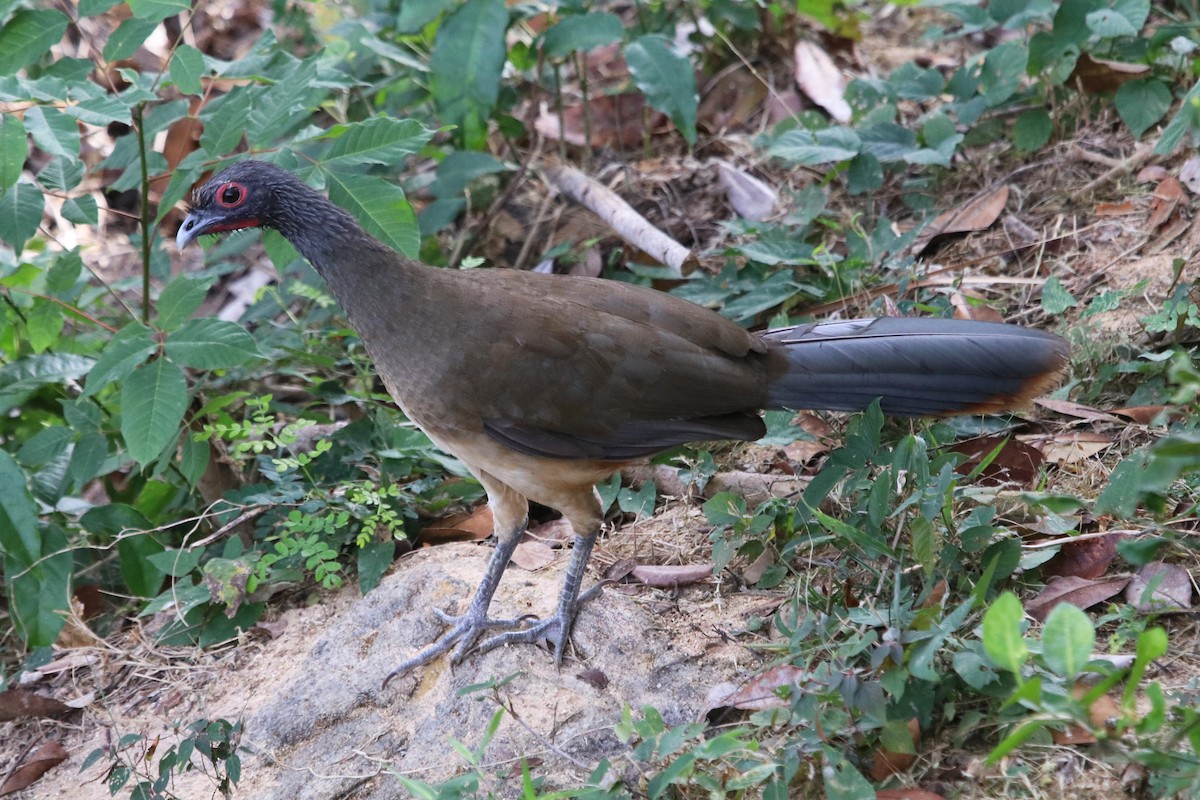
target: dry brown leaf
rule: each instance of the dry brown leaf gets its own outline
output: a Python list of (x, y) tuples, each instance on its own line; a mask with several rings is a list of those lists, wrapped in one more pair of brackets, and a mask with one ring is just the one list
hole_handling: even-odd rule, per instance
[(1125, 407), (1111, 410), (1112, 414), (1128, 418), (1139, 424), (1146, 425), (1154, 424), (1155, 419), (1166, 411), (1168, 421), (1178, 421), (1184, 417), (1185, 413), (1180, 407), (1167, 405), (1152, 405), (1150, 406), (1137, 406)]
[(717, 164), (719, 180), (734, 211), (743, 218), (753, 221), (762, 221), (773, 214), (778, 198), (777, 193), (764, 182), (724, 161), (718, 160)]
[(967, 320), (1004, 323), (1006, 321), (1001, 313), (985, 304), (971, 304), (961, 292), (956, 292), (951, 295), (951, 304), (954, 310), (954, 318)]
[(962, 474), (973, 470), (1001, 444), (1001, 451), (990, 461), (976, 481), (982, 485), (1015, 484), (1032, 488), (1037, 481), (1044, 457), (1041, 451), (1023, 442), (996, 436), (984, 436), (954, 444), (949, 449), (967, 456), (966, 460), (956, 468)]
[(805, 94), (839, 123), (848, 123), (852, 117), (852, 111), (844, 96), (847, 83), (845, 78), (832, 59), (819, 45), (807, 40), (801, 40), (796, 43), (794, 50), (796, 83)]
[(606, 674), (602, 671), (592, 667), (587, 667), (575, 676), (579, 679), (599, 690), (604, 690), (608, 685), (609, 681)]
[(56, 718), (70, 713), (71, 708), (58, 700), (38, 694), (30, 690), (21, 688), (11, 688), (0, 692), (0, 722), (30, 718)]
[(610, 565), (603, 573), (604, 580), (619, 581), (630, 575), (637, 565), (636, 560), (629, 558), (623, 558)]
[(537, 541), (553, 547), (560, 547), (573, 540), (574, 532), (569, 522), (564, 517), (529, 528), (523, 536), (521, 541)]
[(1165, 224), (1171, 216), (1183, 196), (1183, 188), (1179, 181), (1171, 177), (1167, 177), (1159, 183), (1155, 189), (1153, 196), (1152, 212), (1148, 224), (1149, 229), (1156, 229)]
[(817, 415), (808, 413), (800, 413), (792, 423), (814, 438), (810, 440), (797, 440), (782, 447), (785, 456), (791, 460), (800, 464), (806, 463), (818, 456), (823, 455), (832, 449), (836, 433), (832, 427)]
[(784, 687), (795, 687), (806, 674), (804, 670), (791, 665), (780, 665), (752, 678), (712, 706), (710, 710), (723, 707), (752, 711), (786, 707), (788, 702), (778, 694), (778, 690)]
[(1135, 180), (1137, 183), (1158, 182), (1170, 175), (1164, 166), (1158, 165), (1150, 165), (1141, 169), (1136, 175)]
[(1094, 208), (1094, 214), (1097, 216), (1124, 216), (1134, 214), (1138, 212), (1137, 206), (1130, 200), (1126, 200), (1121, 202), (1101, 202), (1096, 204)]
[(536, 541), (522, 541), (516, 546), (511, 559), (513, 564), (527, 571), (534, 571), (542, 569), (555, 561), (555, 552), (549, 545)]
[(1090, 421), (1103, 421), (1119, 423), (1119, 419), (1110, 414), (1091, 407), (1069, 401), (1057, 400), (1046, 398), (1037, 398), (1032, 402), (1037, 405), (1060, 414)]
[(1077, 59), (1075, 67), (1068, 80), (1068, 85), (1076, 86), (1087, 94), (1114, 93), (1122, 84), (1144, 73), (1149, 69), (1148, 65), (1094, 58), (1086, 52)]
[(460, 541), (482, 541), (491, 536), (493, 531), (493, 521), (490, 508), (485, 504), (469, 512), (456, 514), (434, 522), (421, 530), (421, 539), (423, 543), (432, 544)]
[[(870, 777), (877, 782), (884, 781), (887, 777), (907, 771), (917, 759), (916, 753), (903, 753), (879, 749), (875, 751), (870, 771)], [(915, 750), (922, 740), (919, 719), (913, 718), (906, 724)]]
[[(646, 112), (645, 97), (640, 93), (625, 93), (610, 95), (599, 95), (591, 98), (588, 103), (591, 131), (590, 143), (592, 147), (606, 147), (624, 149), (635, 147), (641, 143), (645, 132), (655, 133), (668, 129), (668, 117), (661, 112), (651, 109)], [(534, 124), (536, 130), (548, 139), (561, 140), (569, 144), (582, 147), (588, 145), (587, 132), (588, 121), (581, 104), (564, 107), (561, 122), (557, 111), (544, 104)]]
[(672, 588), (676, 586), (693, 584), (711, 578), (713, 574), (713, 564), (708, 563), (685, 565), (639, 565), (634, 567), (630, 573), (632, 577), (643, 584), (657, 588)]
[[(1178, 565), (1155, 561), (1144, 565), (1137, 570), (1125, 590), (1125, 599), (1140, 612), (1154, 612), (1186, 610), (1192, 608), (1192, 583), (1187, 570)], [(1153, 591), (1146, 595), (1151, 586), (1155, 586)]]
[(69, 756), (68, 751), (56, 741), (46, 741), (40, 746), (22, 763), (11, 772), (0, 787), (0, 796), (17, 792), (30, 786), (51, 769), (67, 760)]
[(709, 82), (697, 109), (697, 125), (712, 133), (741, 129), (757, 114), (761, 112), (763, 104), (768, 98), (768, 88), (762, 79), (754, 74), (740, 62), (735, 62), (723, 70)]
[(969, 232), (983, 230), (991, 226), (999, 217), (1006, 205), (1009, 193), (1009, 187), (1005, 185), (977, 195), (959, 208), (941, 214), (920, 233), (912, 246), (912, 255), (918, 255), (923, 252), (933, 239), (940, 235)]
[(1069, 540), (1063, 544), (1059, 553), (1043, 568), (1047, 576), (1070, 576), (1088, 579), (1098, 579), (1106, 573), (1117, 553), (1117, 547), (1123, 536), (1118, 533), (1100, 537), (1074, 540)]
[(1085, 610), (1120, 593), (1129, 582), (1131, 576), (1126, 575), (1093, 580), (1072, 576), (1057, 577), (1051, 580), (1038, 595), (1026, 604), (1026, 611), (1040, 622), (1044, 622), (1050, 611), (1060, 603), (1066, 602)]
[(768, 568), (775, 563), (775, 554), (773, 548), (767, 547), (754, 562), (753, 562), (742, 571), (742, 578), (747, 584), (752, 585), (757, 583)]
[(1087, 431), (1068, 431), (1048, 436), (1042, 435), (1018, 436), (1017, 438), (1041, 450), (1048, 462), (1061, 465), (1077, 463), (1093, 457), (1109, 448), (1113, 441), (1112, 437), (1104, 434)]

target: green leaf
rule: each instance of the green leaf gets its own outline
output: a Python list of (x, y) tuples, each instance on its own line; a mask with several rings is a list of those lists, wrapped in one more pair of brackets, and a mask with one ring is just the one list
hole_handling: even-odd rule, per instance
[(799, 129), (789, 130), (779, 137), (768, 149), (768, 155), (802, 166), (811, 166), (844, 161), (854, 158), (863, 150), (862, 143), (858, 135), (849, 128), (835, 127), (815, 132)]
[(1059, 676), (1069, 679), (1076, 677), (1090, 659), (1095, 642), (1095, 630), (1087, 616), (1082, 610), (1068, 603), (1061, 603), (1052, 610), (1046, 620), (1042, 635), (1043, 660), (1049, 668)]
[(21, 9), (16, 12), (0, 30), (0, 76), (13, 75), (21, 68), (48, 54), (53, 46), (61, 40), (69, 21), (67, 17), (59, 11), (46, 9), (38, 10)]
[(88, 194), (66, 200), (62, 207), (63, 216), (69, 221), (76, 224), (93, 225), (98, 224), (98, 207), (95, 199), (92, 195)]
[(90, 396), (111, 382), (123, 380), (148, 358), (157, 348), (154, 331), (140, 322), (135, 321), (128, 324), (114, 335), (88, 374), (86, 385), (82, 397)]
[(183, 93), (189, 95), (200, 95), (203, 89), (201, 78), (207, 73), (203, 56), (196, 48), (186, 44), (182, 44), (177, 47), (172, 55), (170, 66), (170, 75), (176, 86)]
[(42, 218), (44, 203), (42, 192), (33, 184), (25, 182), (18, 182), (7, 189), (0, 197), (0, 239), (10, 245), (18, 255), (24, 250), (25, 243), (36, 234)]
[(128, 5), (136, 18), (152, 21), (156, 23), (170, 17), (190, 10), (190, 3), (185, 0), (127, 0)]
[(383, 116), (378, 116), (359, 123), (337, 125), (322, 134), (321, 138), (336, 140), (322, 160), (322, 165), (339, 167), (369, 164), (395, 167), (406, 156), (420, 151), (434, 134), (419, 122), (410, 119), (398, 120)]
[(108, 61), (117, 61), (131, 57), (146, 41), (158, 26), (160, 21), (131, 17), (124, 20), (119, 26), (109, 37), (103, 49), (103, 56)]
[(257, 87), (253, 103), (245, 121), (237, 127), (245, 130), (251, 145), (257, 147), (273, 147), (276, 139), (299, 125), (308, 116), (297, 113), (316, 106), (327, 90), (317, 85), (318, 56), (298, 62), (293, 59), (293, 65), (278, 73), (286, 76), (270, 87)]
[(1172, 97), (1169, 87), (1160, 80), (1151, 78), (1130, 81), (1121, 85), (1117, 91), (1114, 100), (1117, 111), (1135, 138), (1139, 138), (1144, 132), (1164, 118), (1170, 108)]
[(122, 577), (127, 587), (132, 594), (139, 597), (148, 598), (155, 596), (161, 589), (166, 573), (151, 561), (151, 557), (163, 553), (165, 547), (149, 534), (126, 535), (119, 539), (117, 546), (121, 561), (120, 566)]
[(640, 519), (652, 517), (656, 498), (655, 484), (651, 481), (645, 481), (638, 490), (623, 487), (618, 493), (617, 501), (621, 510), (627, 513), (633, 513)]
[(73, 558), (66, 536), (56, 525), (43, 525), (38, 533), (41, 551), (34, 559), (26, 560), (16, 553), (5, 552), (3, 567), (9, 599), (9, 613), (19, 637), (30, 647), (47, 647), (53, 644), (64, 626), (70, 605), (69, 592)]
[(695, 761), (695, 754), (687, 753), (674, 760), (667, 768), (653, 777), (647, 785), (647, 796), (653, 800), (658, 800), (669, 788), (673, 783), (690, 775)]
[(1138, 33), (1128, 19), (1113, 9), (1102, 9), (1088, 14), (1086, 18), (1086, 22), (1089, 28), (1094, 33), (1101, 38), (1110, 39), (1125, 36), (1133, 36)]
[(508, 169), (504, 163), (490, 154), (482, 152), (457, 150), (447, 155), (438, 166), (436, 179), (429, 185), (429, 191), (439, 199), (461, 198), (469, 185), (476, 179), (485, 175), (503, 172)]
[(1076, 298), (1064, 287), (1056, 276), (1052, 276), (1044, 283), (1041, 301), (1043, 311), (1050, 315), (1058, 315), (1070, 308), (1078, 305)]
[(1045, 722), (1039, 718), (1021, 725), (1017, 729), (998, 744), (988, 756), (986, 763), (990, 765), (994, 765), (1030, 738), (1045, 728)]
[(582, 52), (619, 41), (623, 38), (624, 30), (619, 18), (613, 14), (605, 12), (591, 12), (583, 14), (566, 17), (545, 31), (542, 42), (543, 52), (550, 58), (561, 59), (575, 52)]
[(30, 347), (36, 353), (42, 353), (57, 343), (64, 327), (65, 320), (62, 308), (58, 303), (38, 297), (26, 316)]
[(245, 132), (245, 123), (251, 107), (252, 97), (249, 91), (234, 89), (230, 93), (217, 98), (205, 106), (200, 113), (200, 118), (204, 123), (204, 130), (200, 138), (201, 147), (206, 152), (212, 154), (224, 154), (235, 148)]
[(1023, 620), (1023, 609), (1017, 596), (1010, 592), (1005, 592), (994, 601), (984, 614), (983, 623), (983, 642), (988, 655), (997, 666), (1014, 674), (1020, 681), (1022, 668), (1029, 656), (1029, 652), (1021, 633), (1021, 624)]
[(190, 550), (186, 549), (167, 549), (148, 556), (148, 560), (157, 568), (166, 574), (175, 577), (182, 577), (193, 571), (198, 565), (203, 549)]
[(78, 122), (72, 117), (54, 108), (34, 106), (25, 113), (25, 125), (35, 144), (51, 156), (59, 156), (72, 160), (77, 160), (80, 149), (80, 136)]
[(189, 319), (204, 301), (211, 280), (194, 278), (181, 275), (175, 278), (162, 289), (155, 306), (158, 316), (156, 322), (158, 328), (167, 331), (176, 329)]
[(639, 89), (645, 94), (650, 105), (669, 116), (690, 146), (694, 146), (696, 139), (696, 119), (698, 98), (693, 67), (688, 59), (675, 53), (670, 47), (667, 39), (659, 35), (646, 35), (626, 46), (626, 59)]
[(41, 554), (41, 542), (38, 534), (36, 505), (28, 487), (25, 474), (15, 460), (6, 451), (0, 450), (0, 550), (7, 554), (18, 558), (25, 563), (33, 563)]
[(154, 460), (177, 436), (188, 402), (187, 384), (184, 375), (176, 365), (165, 359), (160, 358), (134, 370), (124, 383), (121, 395), (121, 431), (131, 458), (144, 466)]
[(859, 771), (834, 747), (824, 745), (822, 749), (825, 765), (822, 771), (825, 783), (825, 795), (828, 800), (875, 800), (876, 793), (873, 787)]
[(359, 590), (365, 594), (377, 587), (387, 569), (391, 567), (395, 553), (396, 543), (394, 539), (389, 538), (384, 541), (370, 541), (363, 547), (359, 549), (357, 559)]
[(988, 106), (994, 107), (1008, 100), (1020, 87), (1025, 75), (1028, 61), (1028, 51), (1023, 43), (1016, 41), (1010, 41), (999, 45), (988, 52), (984, 59), (983, 66), (980, 78), (982, 93)]
[[(37, 182), (51, 191), (65, 192), (75, 188), (82, 180), (85, 169), (83, 162), (77, 159), (63, 156), (54, 156), (37, 175)], [(71, 124), (75, 124), (74, 119)]]
[(430, 61), (430, 90), (446, 123), (458, 125), (480, 125), (488, 117), (498, 98), (500, 80), (506, 58), (505, 35), (508, 24), (508, 12), (504, 0), (469, 0), (442, 22), (437, 32)]
[(28, 153), (28, 146), (24, 124), (18, 114), (0, 114), (0, 191), (5, 191), (17, 183)]
[(0, 368), (0, 411), (7, 411), (31, 392), (42, 386), (78, 378), (87, 373), (95, 363), (94, 359), (78, 355), (49, 353), (26, 357)]
[(330, 200), (350, 212), (371, 233), (388, 245), (411, 257), (417, 257), (420, 249), (420, 238), (413, 210), (399, 187), (380, 178), (369, 176), (344, 176), (340, 173), (328, 173), (328, 187)]
[(1025, 112), (1018, 116), (1013, 126), (1013, 143), (1018, 150), (1026, 153), (1036, 151), (1045, 145), (1049, 140), (1053, 130), (1053, 123), (1047, 109), (1037, 108)]
[(214, 318), (191, 319), (167, 338), (165, 349), (170, 358), (185, 366), (200, 369), (214, 369), (238, 366), (261, 355), (252, 336), (242, 327), (234, 323)]

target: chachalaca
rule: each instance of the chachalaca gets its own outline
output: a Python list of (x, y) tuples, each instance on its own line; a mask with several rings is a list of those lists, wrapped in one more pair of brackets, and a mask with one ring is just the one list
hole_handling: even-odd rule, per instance
[[(579, 595), (585, 567), (604, 517), (593, 486), (620, 467), (684, 443), (702, 440), (756, 440), (766, 433), (760, 409), (860, 410), (879, 397), (884, 413), (907, 416), (994, 412), (1019, 405), (1055, 385), (1067, 362), (1068, 344), (1058, 336), (1013, 325), (955, 320), (889, 317), (816, 323), (753, 334), (708, 309), (650, 289), (613, 281), (498, 269), (465, 271), (426, 267), (375, 240), (348, 214), (293, 175), (271, 164), (247, 159), (224, 170), (195, 192), (192, 206), (176, 238), (181, 249), (198, 236), (252, 227), (275, 228), (317, 269), (342, 305), (394, 400), (437, 446), (460, 458), (487, 491), (498, 543), (465, 615), (438, 614), (450, 627), (436, 643), (396, 667), (388, 679), (454, 649), (456, 663), (491, 629), (508, 629), (477, 644), (480, 652), (508, 643), (548, 640), (560, 664), (576, 611), (596, 590)], [(562, 512), (575, 532), (574, 547), (554, 617), (537, 622), (488, 618), (489, 603), (527, 523), (528, 499)]]

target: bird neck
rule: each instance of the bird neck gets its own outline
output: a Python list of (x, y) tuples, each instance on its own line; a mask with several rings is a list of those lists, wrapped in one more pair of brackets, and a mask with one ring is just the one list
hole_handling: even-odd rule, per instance
[(304, 187), (306, 191), (289, 194), (287, 205), (274, 226), (317, 270), (328, 283), (333, 284), (352, 278), (359, 265), (375, 264), (378, 259), (367, 257), (377, 252), (391, 252), (366, 232), (351, 215), (319, 194)]

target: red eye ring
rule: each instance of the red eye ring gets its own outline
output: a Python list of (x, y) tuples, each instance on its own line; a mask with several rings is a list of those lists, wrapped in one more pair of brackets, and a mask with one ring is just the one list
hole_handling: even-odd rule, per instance
[(224, 208), (230, 209), (235, 208), (243, 204), (246, 200), (249, 194), (245, 186), (237, 182), (227, 182), (218, 187), (215, 194), (215, 200), (218, 205)]

